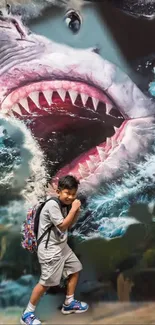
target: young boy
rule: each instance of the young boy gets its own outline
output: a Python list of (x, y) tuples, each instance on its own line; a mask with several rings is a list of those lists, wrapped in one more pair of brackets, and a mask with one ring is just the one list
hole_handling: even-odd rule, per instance
[[(37, 255), (41, 266), (41, 276), (39, 282), (33, 290), (29, 303), (20, 320), (21, 324), (32, 325), (41, 325), (41, 322), (36, 318), (34, 313), (37, 304), (42, 295), (46, 292), (49, 287), (59, 285), (62, 275), (68, 279), (67, 288), (67, 293), (65, 301), (62, 307), (62, 314), (79, 313), (86, 312), (89, 306), (85, 303), (74, 300), (74, 294), (78, 280), (79, 273), (82, 269), (81, 263), (67, 244), (67, 232), (71, 225), (76, 222), (77, 216), (81, 205), (80, 201), (76, 199), (76, 196), (79, 182), (75, 177), (68, 175), (59, 179), (57, 192), (60, 203), (62, 207), (62, 213), (57, 202), (53, 200), (48, 201), (41, 210), (38, 233), (38, 239), (52, 223), (54, 226), (51, 231), (47, 247), (46, 248), (47, 235), (41, 242), (38, 247)], [(67, 215), (67, 206), (71, 205), (71, 209)]]

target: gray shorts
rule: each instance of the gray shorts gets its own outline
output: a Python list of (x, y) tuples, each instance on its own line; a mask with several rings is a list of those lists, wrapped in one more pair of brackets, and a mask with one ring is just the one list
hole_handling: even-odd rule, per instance
[(67, 244), (66, 246), (61, 253), (61, 255), (59, 256), (54, 257), (50, 262), (41, 264), (41, 276), (39, 282), (41, 285), (49, 287), (59, 285), (62, 277), (66, 278), (70, 275), (80, 271), (82, 270), (82, 266), (80, 262), (76, 256), (73, 252), (69, 247)]

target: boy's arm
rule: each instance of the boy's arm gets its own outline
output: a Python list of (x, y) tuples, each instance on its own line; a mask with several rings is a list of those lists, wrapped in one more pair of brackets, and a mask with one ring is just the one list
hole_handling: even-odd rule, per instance
[(64, 231), (68, 229), (71, 225), (81, 205), (81, 202), (80, 201), (76, 199), (72, 204), (72, 207), (65, 219), (64, 218), (63, 222), (58, 225), (58, 228), (62, 231)]
[(80, 211), (80, 207), (76, 212), (72, 222), (69, 228), (71, 228), (76, 222), (79, 216)]

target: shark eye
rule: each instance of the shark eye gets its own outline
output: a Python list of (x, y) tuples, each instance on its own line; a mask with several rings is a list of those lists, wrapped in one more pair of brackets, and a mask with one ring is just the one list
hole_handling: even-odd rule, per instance
[(10, 4), (6, 4), (6, 6), (8, 14), (12, 13), (11, 12), (11, 5)]
[(82, 19), (78, 12), (77, 12), (73, 10), (69, 10), (65, 15), (64, 20), (67, 26), (74, 34), (78, 33), (81, 27), (82, 23)]

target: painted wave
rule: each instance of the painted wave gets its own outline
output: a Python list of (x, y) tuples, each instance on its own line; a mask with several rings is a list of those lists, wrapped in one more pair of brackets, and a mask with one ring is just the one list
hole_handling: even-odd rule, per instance
[[(150, 150), (150, 152), (142, 162), (134, 166), (134, 169), (120, 178), (108, 183), (101, 184), (99, 191), (89, 198), (88, 197), (83, 209), (79, 221), (72, 231), (72, 235), (81, 240), (89, 240), (98, 237), (104, 238), (108, 240), (123, 235), (131, 224), (142, 222), (148, 222), (143, 220), (143, 216), (138, 218), (129, 211), (131, 206), (136, 203), (145, 203), (147, 206), (154, 205), (155, 191), (155, 174), (154, 170), (155, 162), (155, 145)], [(23, 209), (23, 204), (31, 199), (36, 198), (36, 193), (42, 195), (44, 186), (46, 182), (46, 175), (43, 160), (43, 155), (28, 130), (22, 128), (23, 132), (23, 140), (20, 144), (18, 141), (19, 136), (17, 131), (21, 128), (20, 121), (16, 122), (15, 129), (11, 128), (9, 122), (5, 123), (1, 120), (0, 127), (0, 160), (1, 166), (0, 191), (2, 187), (6, 202), (1, 201), (0, 208), (0, 224), (6, 226), (10, 223), (16, 226), (22, 222), (26, 215), (26, 205)], [(20, 186), (17, 186), (19, 189), (14, 198), (13, 194), (16, 189), (16, 184), (11, 189), (12, 183), (12, 179), (17, 176), (17, 184), (22, 184), (22, 192)], [(26, 184), (26, 178), (33, 173), (33, 177)], [(31, 156), (23, 154), (26, 147)], [(7, 137), (11, 144), (3, 140)], [(3, 130), (8, 128), (8, 134)], [(21, 178), (19, 180), (19, 170)], [(23, 184), (25, 184), (25, 188), (23, 190)], [(26, 156), (27, 160), (23, 162)]]
[[(155, 146), (150, 148), (150, 152), (141, 163), (137, 164), (133, 170), (125, 174), (122, 178), (110, 183), (103, 183), (98, 193), (88, 199), (87, 204), (83, 210), (79, 221), (77, 225), (73, 230), (73, 235), (82, 240), (85, 240), (98, 237), (107, 239), (107, 240), (118, 237), (123, 235), (131, 224), (142, 223), (148, 223), (153, 221), (154, 208), (155, 202)], [(144, 204), (146, 208), (143, 214), (138, 215), (132, 208), (131, 206)]]

